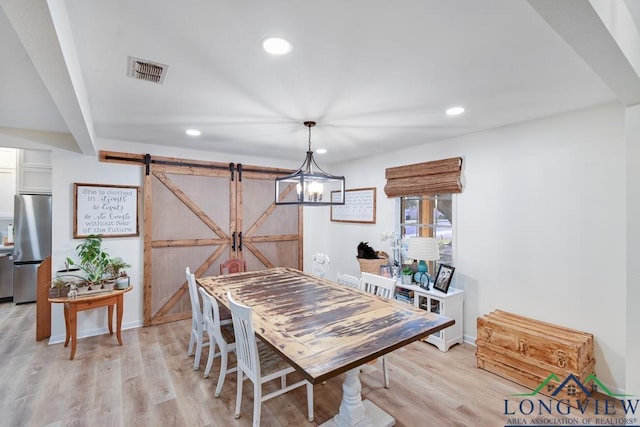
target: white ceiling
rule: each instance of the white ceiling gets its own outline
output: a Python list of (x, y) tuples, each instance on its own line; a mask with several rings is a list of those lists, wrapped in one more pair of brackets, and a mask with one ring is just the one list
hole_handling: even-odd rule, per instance
[[(312, 147), (329, 150), (317, 160), (324, 164), (421, 144), (617, 100), (627, 105), (640, 101), (638, 37), (640, 6), (632, 0), (604, 3), (593, 0), (402, 0), (335, 0), (315, 1), (293, 0), (198, 0), (178, 2), (174, 0), (0, 0), (0, 128), (72, 133), (79, 151), (91, 154), (101, 138), (303, 161), (308, 131), (301, 125), (305, 119), (319, 122), (312, 134)], [(126, 77), (127, 56), (135, 56), (170, 66), (162, 86)], [(272, 57), (261, 50), (261, 40), (269, 36), (284, 36), (294, 45), (288, 56)], [(620, 42), (619, 29), (604, 26), (608, 16), (619, 26), (626, 23), (625, 42)], [(462, 116), (447, 117), (444, 109), (459, 105), (467, 110)], [(184, 135), (187, 128), (199, 128), (203, 135), (197, 138)]]

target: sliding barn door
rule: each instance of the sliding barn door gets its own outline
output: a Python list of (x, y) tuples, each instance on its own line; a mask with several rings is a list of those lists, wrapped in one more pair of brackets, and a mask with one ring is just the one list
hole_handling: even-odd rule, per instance
[(253, 270), (282, 266), (300, 269), (302, 265), (302, 207), (287, 205), (274, 205), (274, 181), (275, 175), (250, 170), (245, 168), (238, 183), (238, 210), (237, 227), (241, 232), (241, 247), (242, 257), (246, 260), (248, 269)]
[(234, 184), (230, 181), (228, 171), (219, 170), (205, 171), (181, 167), (152, 166), (145, 184), (145, 231), (149, 229), (150, 235), (145, 237), (145, 279), (150, 283), (145, 289), (145, 324), (158, 324), (190, 317), (191, 313), (185, 270), (187, 266), (198, 276), (217, 274), (220, 263), (229, 256), (231, 249), (234, 211), (229, 207), (235, 204)]
[(199, 162), (159, 161), (148, 163), (149, 174), (145, 177), (144, 193), (145, 267), (144, 315), (145, 325), (159, 324), (191, 317), (191, 310), (184, 268), (189, 267), (196, 277), (219, 274), (219, 265), (231, 256), (246, 259), (249, 271), (279, 266), (302, 268), (302, 234), (301, 209), (289, 206), (276, 206), (273, 202), (275, 172), (271, 169), (254, 167), (243, 174), (240, 166)]

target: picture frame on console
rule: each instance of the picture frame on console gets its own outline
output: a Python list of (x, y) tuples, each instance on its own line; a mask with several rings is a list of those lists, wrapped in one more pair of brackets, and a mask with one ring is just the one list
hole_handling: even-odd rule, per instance
[(438, 270), (433, 286), (434, 289), (447, 294), (455, 269), (455, 267), (443, 264), (439, 264)]

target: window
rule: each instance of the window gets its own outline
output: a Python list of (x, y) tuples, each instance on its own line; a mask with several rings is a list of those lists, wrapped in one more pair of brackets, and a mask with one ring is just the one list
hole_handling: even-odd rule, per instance
[[(427, 237), (435, 237), (439, 240), (440, 262), (429, 262), (429, 271), (433, 278), (437, 270), (437, 263), (453, 265), (454, 215), (453, 197), (451, 194), (415, 197), (400, 197), (400, 238), (416, 236)], [(406, 243), (403, 243), (403, 256), (406, 252)], [(404, 263), (408, 263), (412, 261), (403, 259)]]

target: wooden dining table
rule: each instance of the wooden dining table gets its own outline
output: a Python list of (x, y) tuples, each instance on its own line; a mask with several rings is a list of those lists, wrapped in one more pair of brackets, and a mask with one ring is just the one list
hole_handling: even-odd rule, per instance
[(196, 280), (224, 306), (229, 307), (226, 295), (227, 290), (240, 302), (252, 308), (255, 330), (260, 339), (284, 357), (311, 383), (317, 384), (346, 372), (343, 384), (343, 397), (337, 414), (322, 426), (391, 426), (395, 424), (393, 417), (368, 400), (361, 400), (360, 366), (379, 357), (454, 324), (454, 320), (418, 309), (408, 304), (376, 296), (289, 268), (278, 268), (219, 276), (202, 277)]

